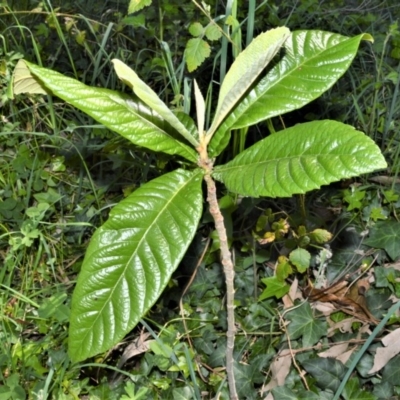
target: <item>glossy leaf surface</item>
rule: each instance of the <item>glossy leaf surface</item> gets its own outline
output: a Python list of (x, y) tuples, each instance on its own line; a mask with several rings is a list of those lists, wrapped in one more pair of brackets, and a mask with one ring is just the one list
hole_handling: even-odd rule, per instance
[(220, 126), (211, 141), (209, 153), (214, 156), (219, 154), (225, 147), (229, 138), (228, 130), (249, 126), (266, 119), (289, 112), (302, 107), (317, 98), (332, 86), (344, 73), (349, 67), (357, 52), (361, 40), (372, 40), (369, 35), (364, 34), (351, 38), (324, 31), (294, 31), (284, 44), (281, 58), (269, 72), (248, 92)]
[(141, 102), (128, 95), (119, 92), (106, 89), (88, 86), (74, 79), (65, 76), (59, 73), (24, 61), (33, 75), (39, 79), (42, 84), (60, 98), (84, 112), (99, 122), (137, 145), (145, 147), (154, 151), (159, 151), (173, 155), (179, 155), (193, 162), (197, 161), (197, 152), (193, 149), (176, 138), (181, 136), (164, 120), (155, 112)]
[(217, 127), (218, 127), (238, 101), (249, 88), (269, 62), (272, 60), (290, 34), (289, 28), (284, 27), (272, 29), (257, 36), (249, 45), (245, 50), (240, 53), (227, 73), (220, 90), (217, 108), (213, 123), (209, 130), (208, 134), (212, 135)]
[(69, 354), (74, 361), (79, 361), (109, 349), (130, 331), (146, 313), (159, 297), (189, 246), (196, 231), (201, 214), (203, 197), (201, 188), (202, 174), (199, 169), (191, 172), (179, 169), (149, 182), (138, 189), (116, 206), (111, 212), (108, 221), (96, 231), (87, 250), (72, 301), (69, 343)]
[(272, 135), (254, 145), (240, 154), (232, 161), (224, 165), (216, 167), (213, 174), (214, 178), (223, 182), (230, 191), (246, 196), (286, 197), (316, 189), (321, 186), (344, 178), (348, 178), (386, 167), (386, 162), (377, 145), (367, 136), (348, 125), (335, 121), (325, 120), (300, 124)]

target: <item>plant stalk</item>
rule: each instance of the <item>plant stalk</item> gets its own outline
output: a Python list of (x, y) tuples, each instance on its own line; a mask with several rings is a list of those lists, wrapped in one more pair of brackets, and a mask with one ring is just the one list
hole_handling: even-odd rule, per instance
[(226, 281), (227, 301), (226, 299), (227, 315), (227, 323), (228, 327), (227, 332), (226, 363), (226, 368), (230, 397), (231, 400), (237, 400), (238, 398), (235, 382), (234, 369), (234, 359), (233, 355), (235, 335), (234, 298), (234, 267), (231, 253), (229, 249), (224, 219), (219, 207), (217, 198), (215, 181), (212, 179), (211, 174), (212, 163), (208, 163), (204, 179), (207, 185), (207, 200), (209, 204), (209, 209), (214, 221), (220, 242), (221, 260), (223, 267)]

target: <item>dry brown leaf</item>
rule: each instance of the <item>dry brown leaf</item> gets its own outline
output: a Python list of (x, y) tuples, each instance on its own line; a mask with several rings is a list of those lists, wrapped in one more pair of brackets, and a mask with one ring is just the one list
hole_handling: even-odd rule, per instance
[(153, 340), (146, 340), (151, 334), (143, 331), (142, 331), (138, 337), (124, 349), (124, 351), (120, 359), (118, 364), (118, 368), (121, 368), (125, 364), (127, 360), (135, 356), (136, 355), (141, 354), (149, 350), (149, 345)]
[(315, 289), (310, 283), (303, 291), (304, 293), (312, 303), (316, 301), (333, 304), (336, 309), (355, 317), (361, 321), (370, 323), (376, 325), (379, 323), (369, 311), (366, 304), (365, 294), (369, 287), (368, 281), (364, 279), (357, 282), (349, 288), (346, 281), (337, 282), (336, 284), (324, 289)]
[(319, 357), (328, 358), (334, 358), (339, 361), (340, 361), (344, 364), (347, 362), (351, 355), (355, 350), (358, 346), (353, 346), (353, 348), (349, 350), (347, 350), (349, 345), (349, 343), (341, 343), (343, 344), (339, 344), (332, 347), (328, 350), (324, 352), (318, 354)]
[(325, 316), (330, 316), (332, 313), (337, 311), (333, 304), (320, 302), (315, 302), (311, 304), (312, 309), (318, 310), (320, 312)]
[(348, 318), (346, 319), (338, 322), (334, 322), (330, 319), (327, 321), (329, 325), (327, 336), (329, 337), (333, 336), (336, 332), (337, 328), (338, 329), (343, 333), (349, 332), (353, 332), (352, 328), (352, 324), (356, 321), (355, 318)]
[(345, 352), (336, 359), (344, 364), (348, 361), (350, 357), (357, 348), (355, 345), (353, 348)]
[(282, 300), (284, 304), (284, 309), (286, 309), (290, 308), (294, 306), (294, 300), (299, 297), (298, 296), (297, 290), (298, 292), (298, 280), (296, 277), (291, 285), (289, 292), (284, 296), (283, 296)]
[(335, 359), (341, 355), (346, 351), (348, 347), (348, 343), (344, 343), (336, 345), (335, 345), (326, 351), (319, 353), (318, 356), (324, 358), (335, 358)]
[(372, 369), (367, 373), (373, 374), (383, 368), (388, 362), (388, 361), (399, 353), (400, 353), (400, 327), (387, 335), (381, 339), (382, 344), (386, 347), (381, 347), (377, 349), (374, 359), (374, 363)]
[(387, 176), (374, 176), (369, 178), (368, 179), (368, 180), (376, 183), (389, 186), (393, 184), (394, 183), (400, 183), (400, 179), (398, 178)]
[(274, 397), (271, 392), (267, 395), (268, 396), (263, 399), (265, 400), (275, 400)]
[(272, 377), (270, 382), (261, 389), (261, 394), (271, 390), (275, 387), (284, 385), (286, 377), (289, 373), (292, 362), (292, 359), (289, 348), (281, 351), (278, 355), (273, 361), (270, 368), (271, 373)]

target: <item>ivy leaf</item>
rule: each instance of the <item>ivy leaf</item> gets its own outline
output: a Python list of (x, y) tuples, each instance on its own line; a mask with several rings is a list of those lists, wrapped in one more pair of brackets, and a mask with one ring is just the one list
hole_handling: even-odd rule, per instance
[(373, 392), (376, 397), (384, 399), (390, 399), (393, 395), (393, 385), (392, 385), (388, 382), (382, 382), (380, 383), (374, 384), (374, 387)]
[(365, 195), (366, 192), (361, 190), (354, 189), (350, 190), (346, 189), (344, 193), (344, 201), (348, 203), (347, 210), (350, 211), (356, 209), (361, 209), (362, 207), (362, 200), (364, 199)]
[(295, 265), (298, 271), (298, 272), (303, 273), (308, 269), (310, 265), (311, 255), (307, 250), (301, 248), (297, 248), (299, 249), (294, 250), (289, 254), (289, 258), (291, 262)]
[(345, 178), (349, 178), (381, 168), (385, 168), (387, 164), (377, 145), (369, 137), (350, 126), (336, 121), (324, 120), (299, 124), (269, 136), (242, 152), (227, 164), (215, 167), (213, 176), (224, 183), (230, 191), (246, 196), (289, 197), (295, 194), (305, 193), (326, 184)]
[(271, 357), (265, 354), (261, 354), (253, 358), (250, 364), (235, 363), (234, 366), (235, 379), (237, 385), (239, 398), (248, 398), (249, 393), (254, 392), (254, 384), (259, 384), (264, 381), (265, 377), (262, 371), (266, 368)]
[(323, 389), (329, 389), (335, 392), (338, 388), (346, 372), (346, 367), (339, 361), (335, 359), (331, 358), (318, 358), (316, 359), (310, 359), (302, 361), (302, 365), (307, 372), (312, 375), (316, 382), (319, 387)]
[(109, 349), (124, 337), (148, 311), (158, 298), (168, 283), (172, 274), (179, 264), (194, 236), (202, 213), (203, 196), (201, 188), (202, 174), (199, 169), (190, 172), (179, 169), (146, 183), (113, 208), (106, 223), (95, 232), (88, 247), (72, 300), (69, 342), (69, 354), (74, 361), (79, 361)]
[(308, 391), (305, 393), (296, 393), (291, 390), (285, 386), (280, 386), (272, 389), (271, 391), (274, 397), (274, 399), (285, 400), (322, 400), (324, 397), (321, 396), (321, 394), (316, 394), (310, 391)]
[(360, 389), (360, 384), (359, 379), (355, 377), (356, 378), (351, 378), (346, 384), (342, 394), (345, 400), (377, 400), (377, 397), (373, 394), (366, 391)]
[(205, 41), (199, 38), (195, 38), (188, 40), (185, 50), (185, 55), (188, 71), (192, 72), (198, 68), (204, 61), (204, 60), (210, 56), (211, 50), (209, 44)]
[(386, 365), (383, 370), (382, 377), (382, 381), (391, 383), (393, 385), (399, 385), (400, 367), (400, 357), (398, 354), (397, 356), (390, 360)]
[(292, 341), (302, 337), (302, 341), (303, 347), (308, 347), (312, 346), (323, 336), (327, 334), (327, 322), (316, 318), (312, 313), (309, 303), (305, 302), (304, 303), (294, 309), (295, 310), (287, 312), (287, 318), (291, 321), (288, 327), (288, 335)]
[(186, 400), (192, 398), (193, 393), (193, 389), (191, 387), (187, 386), (180, 388), (174, 388), (172, 392), (172, 398), (175, 400)]
[(261, 279), (261, 280), (267, 287), (262, 293), (259, 298), (260, 301), (270, 297), (274, 296), (279, 299), (289, 292), (290, 286), (284, 281), (275, 276), (271, 277)]
[(130, 2), (128, 8), (128, 14), (131, 14), (141, 10), (142, 9), (152, 4), (152, 0), (130, 0)]
[(378, 220), (385, 220), (388, 218), (386, 214), (385, 216), (385, 212), (383, 208), (381, 207), (372, 207), (370, 213), (370, 218), (374, 221), (376, 222)]
[(399, 244), (400, 240), (400, 224), (395, 221), (379, 221), (372, 227), (370, 233), (369, 237), (363, 243), (369, 246), (376, 248), (384, 249), (393, 261), (397, 260), (400, 256), (400, 248)]

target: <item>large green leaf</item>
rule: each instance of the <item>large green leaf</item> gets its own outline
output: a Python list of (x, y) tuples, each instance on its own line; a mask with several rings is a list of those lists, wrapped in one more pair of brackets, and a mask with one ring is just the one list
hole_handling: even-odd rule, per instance
[(227, 73), (220, 90), (216, 113), (212, 124), (207, 134), (212, 135), (238, 101), (249, 88), (269, 62), (272, 60), (290, 34), (289, 28), (284, 27), (272, 29), (257, 36), (244, 51), (242, 51), (236, 59)]
[(218, 155), (225, 147), (229, 138), (227, 131), (252, 125), (256, 123), (299, 108), (317, 98), (334, 84), (344, 73), (349, 67), (357, 52), (361, 40), (371, 40), (371, 35), (363, 34), (350, 38), (337, 34), (321, 31), (294, 31), (284, 44), (284, 53), (282, 57), (260, 82), (255, 85), (245, 96), (219, 127), (210, 144), (209, 153), (213, 156)]
[(194, 149), (177, 139), (179, 136), (175, 129), (156, 113), (144, 104), (128, 95), (119, 92), (106, 89), (88, 86), (74, 79), (65, 76), (59, 73), (27, 62), (23, 60), (33, 75), (42, 83), (44, 87), (50, 89), (54, 94), (92, 117), (97, 121), (126, 138), (135, 144), (155, 151), (159, 151), (173, 155), (179, 155), (193, 162), (197, 161), (197, 154)]
[(159, 297), (189, 246), (195, 233), (202, 211), (202, 173), (200, 169), (191, 172), (179, 169), (147, 183), (135, 191), (113, 209), (107, 222), (96, 231), (88, 247), (72, 300), (69, 343), (69, 352), (72, 359), (78, 361), (107, 350), (124, 337), (146, 313)]
[(348, 125), (335, 121), (325, 120), (300, 124), (272, 135), (262, 140), (240, 154), (233, 160), (226, 164), (215, 168), (213, 176), (224, 183), (230, 191), (247, 196), (257, 197), (261, 196), (276, 197), (286, 197), (312, 190), (324, 185), (344, 178), (348, 178), (386, 167), (386, 162), (377, 145), (368, 137), (361, 132)]
[(191, 136), (189, 132), (186, 128), (176, 116), (159, 97), (145, 82), (141, 80), (137, 74), (131, 68), (121, 61), (117, 59), (113, 59), (112, 61), (118, 77), (133, 90), (138, 97), (153, 110), (155, 111), (173, 127), (187, 140), (196, 148), (199, 144), (195, 138)]

